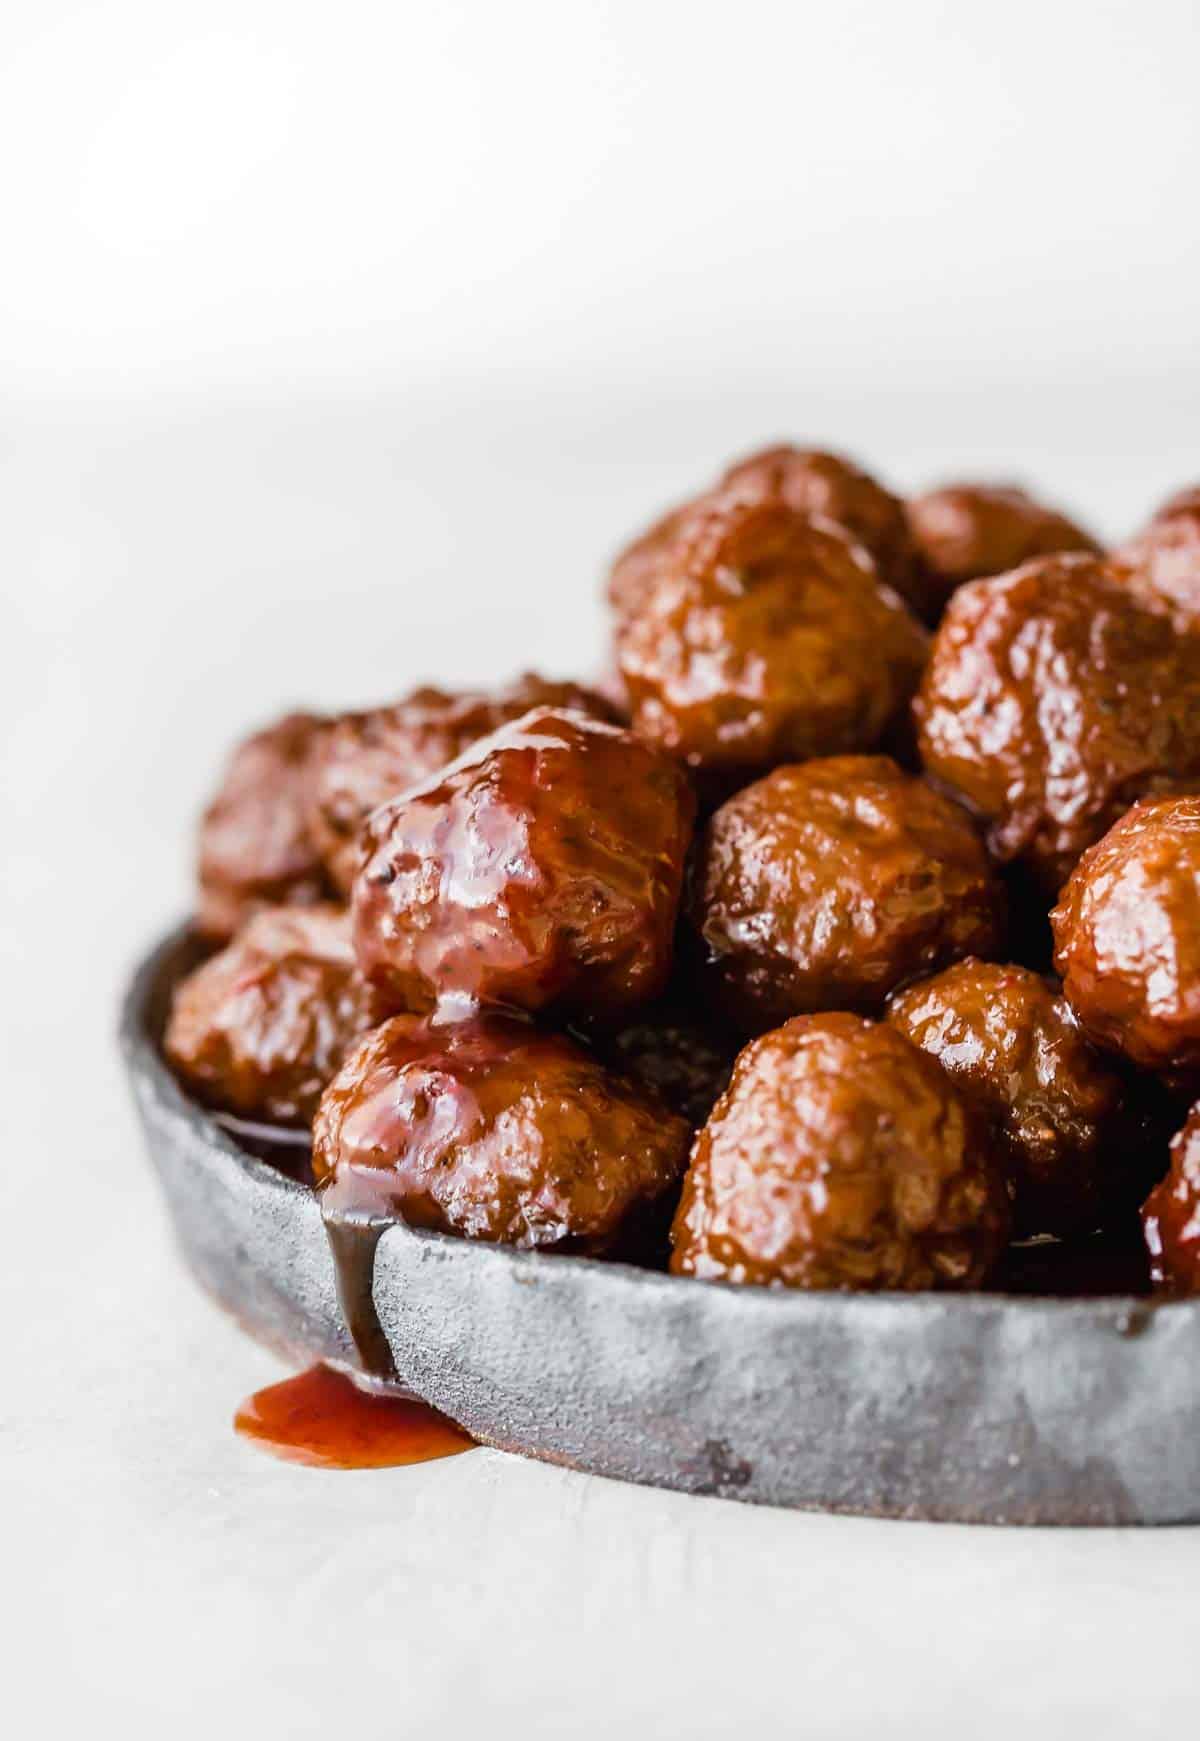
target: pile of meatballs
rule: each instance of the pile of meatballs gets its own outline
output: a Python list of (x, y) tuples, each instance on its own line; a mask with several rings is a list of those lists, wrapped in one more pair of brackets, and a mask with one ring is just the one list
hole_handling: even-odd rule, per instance
[(960, 484), (904, 502), (843, 457), (785, 446), (754, 454), (652, 526), (617, 558), (608, 581), (614, 658), (597, 687), (527, 675), (487, 693), (422, 688), (388, 704), (331, 718), (292, 713), (238, 747), (200, 826), (197, 930), (209, 952), (175, 988), (164, 1053), (186, 1090), (209, 1109), (311, 1134), (312, 1179), (330, 1204), (468, 1238), (656, 1264), (684, 1277), (813, 1289), (966, 1289), (1004, 1285), (1005, 1265), (1029, 1241), (1065, 1251), (1124, 1228), (1144, 1241), (1152, 1283), (1168, 1293), (1200, 1292), (1200, 488), (1173, 497), (1133, 539), (1109, 553), (1063, 514), (1014, 487)]

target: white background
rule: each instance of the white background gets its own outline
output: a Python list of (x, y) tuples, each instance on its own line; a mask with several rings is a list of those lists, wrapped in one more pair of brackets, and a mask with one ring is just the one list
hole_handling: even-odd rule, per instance
[(384, 699), (423, 677), (482, 680), (531, 662), (560, 673), (595, 670), (605, 655), (595, 583), (614, 544), (741, 447), (783, 434), (849, 447), (904, 489), (952, 471), (1025, 476), (1114, 536), (1200, 469), (1200, 15), (1193, 4), (867, 4), (360, 4), (0, 0), (0, 717), (3, 727), (0, 941), (7, 1230), (0, 1267), (6, 1354), (0, 1405), (0, 1693), (19, 1734), (123, 1722), (125, 1733), (373, 1733), (710, 1736), (758, 1727), (824, 1737), (1137, 1737), (1195, 1725), (1196, 1534), (993, 1532), (801, 1517), (619, 1487), (481, 1452), (422, 1470), (328, 1476), (277, 1466), (234, 1441), (227, 1422), (240, 1396), (279, 1370), (200, 1299), (176, 1265), (117, 1073), (111, 1037), (119, 985), (137, 949), (188, 904), (189, 826), (229, 739), (286, 703)]

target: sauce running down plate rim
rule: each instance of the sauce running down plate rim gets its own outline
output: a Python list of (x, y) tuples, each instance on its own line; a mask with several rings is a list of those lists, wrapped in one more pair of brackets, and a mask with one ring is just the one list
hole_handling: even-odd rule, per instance
[(351, 1325), (319, 1202), (309, 1187), (241, 1147), (213, 1116), (187, 1098), (159, 1057), (159, 1040), (172, 985), (195, 959), (196, 943), (185, 925), (161, 940), (136, 971), (123, 1008), (121, 1042), (149, 1149), (184, 1256), (197, 1279), (254, 1336), (302, 1366), (322, 1360), (428, 1402), (485, 1444), (619, 1479), (766, 1504), (869, 1515), (999, 1523), (1109, 1524), (1200, 1522), (1200, 1302), (1154, 1302), (1132, 1294), (1091, 1297), (803, 1294), (693, 1281), (594, 1259), (523, 1252), (377, 1222), (363, 1229), (350, 1279)]

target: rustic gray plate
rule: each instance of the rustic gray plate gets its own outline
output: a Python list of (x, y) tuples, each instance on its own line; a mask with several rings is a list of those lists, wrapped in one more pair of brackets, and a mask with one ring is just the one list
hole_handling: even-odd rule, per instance
[(1200, 1302), (1154, 1305), (1133, 1296), (1075, 1299), (778, 1293), (695, 1282), (589, 1260), (522, 1253), (414, 1231), (399, 1224), (333, 1230), (341, 1255), (341, 1288), (319, 1202), (308, 1186), (255, 1156), (185, 1097), (159, 1058), (158, 1043), (171, 986), (196, 955), (186, 929), (161, 942), (136, 973), (123, 1010), (122, 1043), (148, 1143), (186, 1259), (201, 1282), (251, 1333), (297, 1361), (331, 1360), (422, 1396), (490, 1445), (621, 1479), (769, 1504), (899, 1517), (1004, 1523), (1140, 1524), (1200, 1521)]

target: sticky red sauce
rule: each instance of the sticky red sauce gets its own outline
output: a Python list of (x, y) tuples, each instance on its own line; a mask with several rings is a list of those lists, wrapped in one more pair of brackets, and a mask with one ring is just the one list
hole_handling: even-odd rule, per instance
[(295, 1376), (254, 1393), (239, 1407), (233, 1423), (237, 1432), (267, 1452), (285, 1460), (325, 1469), (360, 1469), (409, 1465), (454, 1455), (472, 1449), (476, 1442), (462, 1429), (423, 1402), (364, 1391), (343, 1374), (319, 1364)]

